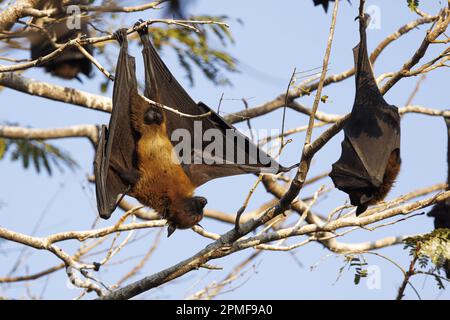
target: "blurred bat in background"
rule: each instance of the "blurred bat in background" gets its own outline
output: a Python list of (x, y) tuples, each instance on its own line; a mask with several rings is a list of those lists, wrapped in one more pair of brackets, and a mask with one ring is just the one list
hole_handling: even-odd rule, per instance
[[(69, 17), (62, 6), (62, 2), (49, 1), (40, 9), (57, 8), (60, 13), (55, 18), (50, 20), (46, 18), (37, 18), (33, 23), (40, 28), (30, 36), (31, 48), (31, 59), (37, 59), (50, 53), (56, 49), (55, 43), (59, 44), (63, 44), (72, 39), (85, 35), (89, 36), (89, 31), (87, 25), (89, 17)], [(53, 75), (61, 78), (70, 80), (75, 78), (80, 80), (79, 75), (81, 73), (89, 77), (91, 75), (92, 67), (91, 61), (87, 58), (75, 47), (69, 47), (65, 51), (55, 58), (41, 65), (45, 70)], [(90, 1), (83, 0), (70, 1), (70, 5), (86, 4)], [(87, 52), (93, 55), (93, 46), (89, 44), (84, 46)], [(69, 18), (78, 19), (78, 21), (68, 21)]]

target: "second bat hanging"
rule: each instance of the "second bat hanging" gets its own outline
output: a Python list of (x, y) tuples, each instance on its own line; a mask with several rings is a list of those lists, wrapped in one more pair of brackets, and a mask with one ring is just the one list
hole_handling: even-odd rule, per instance
[(357, 206), (356, 214), (358, 215), (364, 212), (368, 206), (383, 200), (391, 188), (399, 172), (401, 163), (400, 154), (400, 116), (396, 107), (387, 103), (380, 92), (374, 77), (367, 51), (366, 32), (369, 16), (361, 13), (359, 19), (360, 43), (353, 49), (356, 73), (356, 93), (353, 107), (350, 117), (344, 127), (345, 138), (342, 144), (342, 153), (338, 161), (334, 163), (330, 175), (336, 187), (349, 195), (351, 204)]

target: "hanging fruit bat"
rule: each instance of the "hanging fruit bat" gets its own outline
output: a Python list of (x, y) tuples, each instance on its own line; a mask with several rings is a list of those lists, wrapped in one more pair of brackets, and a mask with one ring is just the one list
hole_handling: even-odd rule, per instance
[[(87, 27), (88, 17), (81, 17), (78, 26), (74, 23), (72, 28), (72, 22), (68, 20), (67, 16), (61, 4), (50, 1), (44, 7), (44, 9), (57, 8), (60, 13), (56, 16), (57, 20), (48, 22), (43, 18), (35, 19), (37, 20), (33, 23), (41, 28), (35, 32), (30, 36), (31, 48), (31, 59), (35, 60), (52, 52), (56, 49), (55, 43), (63, 44), (70, 40), (82, 35), (89, 35), (89, 31)], [(55, 76), (68, 80), (76, 78), (80, 81), (79, 72), (89, 77), (92, 70), (92, 66), (91, 61), (87, 58), (75, 47), (69, 47), (57, 57), (41, 65), (48, 72)], [(89, 44), (83, 46), (91, 55), (93, 52), (93, 46)], [(70, 4), (74, 5), (79, 4), (87, 4), (84, 0), (72, 1)]]
[[(169, 235), (177, 229), (185, 229), (194, 226), (202, 219), (203, 211), (207, 201), (204, 197), (194, 196), (195, 188), (213, 179), (240, 174), (267, 172), (271, 173), (286, 172), (297, 165), (287, 168), (283, 167), (203, 103), (196, 104), (174, 77), (166, 66), (149, 40), (146, 29), (139, 31), (143, 47), (143, 54), (145, 73), (145, 84), (144, 97), (138, 93), (134, 58), (128, 55), (126, 29), (116, 31), (115, 36), (121, 47), (118, 59), (113, 92), (113, 109), (108, 128), (102, 127), (94, 163), (97, 201), (100, 217), (108, 219), (120, 200), (119, 196), (128, 195), (134, 197), (142, 203), (156, 210), (160, 216), (168, 220)], [(153, 101), (175, 110), (175, 113), (149, 102)]]
[[(446, 199), (446, 200), (438, 203), (429, 211), (428, 216), (434, 217), (434, 225), (435, 229), (446, 228), (450, 229), (450, 199)], [(447, 143), (447, 161), (448, 165), (447, 186), (446, 190), (450, 190), (450, 118), (444, 118), (447, 126), (447, 134), (448, 138)], [(446, 273), (447, 278), (450, 279), (450, 260), (446, 260), (443, 266)]]
[(353, 49), (356, 72), (356, 94), (352, 111), (349, 119), (344, 127), (344, 137), (341, 156), (337, 162), (333, 164), (330, 176), (337, 188), (349, 194), (351, 204), (357, 206), (356, 215), (360, 214), (366, 210), (368, 206), (383, 200), (391, 188), (399, 172), (401, 163), (400, 154), (400, 116), (396, 107), (388, 104), (384, 99), (377, 86), (367, 52), (366, 35), (366, 29), (369, 17), (367, 14), (359, 18), (360, 44)]

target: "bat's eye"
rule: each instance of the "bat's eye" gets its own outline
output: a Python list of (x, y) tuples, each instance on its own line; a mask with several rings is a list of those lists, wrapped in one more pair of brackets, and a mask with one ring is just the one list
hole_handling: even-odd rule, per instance
[(204, 207), (205, 207), (207, 203), (207, 199), (203, 197), (198, 197), (198, 201), (201, 206)]

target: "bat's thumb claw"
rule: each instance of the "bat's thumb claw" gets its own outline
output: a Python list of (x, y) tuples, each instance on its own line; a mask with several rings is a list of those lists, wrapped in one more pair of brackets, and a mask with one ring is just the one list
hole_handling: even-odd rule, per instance
[(125, 28), (121, 28), (115, 32), (113, 36), (119, 43), (121, 45), (123, 44), (125, 49), (126, 47), (127, 49), (127, 29)]
[[(146, 23), (144, 26), (138, 29), (137, 30), (140, 36), (147, 35), (148, 33), (148, 27)], [(137, 28), (146, 21), (140, 19), (134, 24), (135, 29), (136, 28)]]

